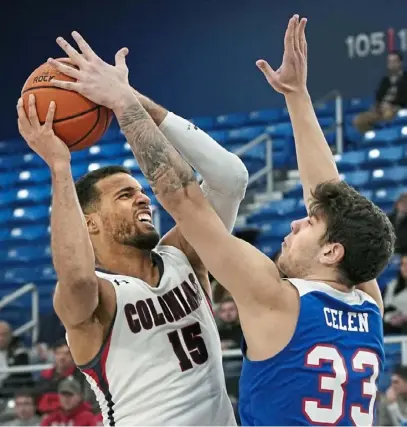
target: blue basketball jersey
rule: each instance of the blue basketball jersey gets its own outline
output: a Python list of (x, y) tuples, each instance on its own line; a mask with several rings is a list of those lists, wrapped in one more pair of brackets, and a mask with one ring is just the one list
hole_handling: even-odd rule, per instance
[(276, 355), (264, 361), (249, 361), (246, 356), (246, 345), (243, 341), (243, 351), (244, 357), (240, 384), (239, 411), (243, 425), (293, 426), (298, 425), (315, 425), (370, 426), (374, 424), (377, 383), (377, 379), (383, 367), (384, 359), (382, 319), (378, 306), (372, 298), (360, 290), (355, 290), (349, 293), (340, 292), (323, 283), (307, 281), (299, 279), (289, 279), (297, 289), (300, 296), (300, 313), (294, 334), (288, 345)]

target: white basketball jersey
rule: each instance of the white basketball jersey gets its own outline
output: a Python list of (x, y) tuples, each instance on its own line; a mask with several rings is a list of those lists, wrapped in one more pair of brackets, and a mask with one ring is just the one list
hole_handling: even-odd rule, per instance
[(226, 389), (222, 364), (222, 355), (218, 331), (207, 299), (186, 256), (178, 249), (168, 246), (159, 246), (154, 253), (162, 259), (163, 271), (158, 287), (152, 287), (138, 278), (97, 272), (98, 276), (110, 281), (116, 292), (117, 310), (111, 331), (100, 352), (92, 362), (85, 366), (80, 366), (95, 393), (103, 414), (104, 425), (179, 425), (236, 425), (234, 414)]

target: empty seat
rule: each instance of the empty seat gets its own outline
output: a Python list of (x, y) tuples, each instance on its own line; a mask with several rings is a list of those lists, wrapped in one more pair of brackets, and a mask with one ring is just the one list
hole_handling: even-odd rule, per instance
[(374, 203), (390, 203), (394, 204), (395, 202), (402, 193), (406, 192), (406, 188), (393, 187), (389, 187), (391, 188), (382, 188), (375, 191), (374, 190), (373, 199)]
[(367, 154), (365, 150), (360, 150), (356, 151), (352, 151), (346, 152), (342, 154), (335, 154), (335, 160), (339, 170), (342, 171), (347, 171), (356, 169), (362, 166), (366, 159)]
[(214, 118), (212, 117), (196, 117), (189, 120), (199, 128), (206, 131), (208, 130), (212, 130), (214, 127)]
[(221, 115), (216, 117), (215, 119), (215, 123), (214, 124), (216, 128), (222, 128), (222, 129), (238, 127), (243, 126), (249, 123), (249, 114), (247, 113), (231, 113), (233, 114)]
[(16, 198), (19, 203), (24, 204), (46, 202), (50, 199), (51, 193), (51, 186), (42, 184), (41, 186), (33, 187), (29, 187), (16, 190)]
[(5, 251), (4, 258), (5, 259), (10, 262), (14, 261), (16, 262), (39, 261), (50, 260), (51, 256), (51, 250), (50, 245), (38, 244), (29, 244), (31, 245), (16, 246), (9, 248)]
[[(28, 241), (40, 239), (44, 240), (49, 239), (48, 227), (44, 224), (45, 225), (25, 225), (15, 227), (9, 229), (5, 240), (14, 241)], [(0, 235), (1, 238), (1, 232)]]
[(88, 153), (88, 160), (92, 162), (94, 158), (95, 159), (109, 159), (110, 163), (114, 164), (118, 158), (122, 158), (128, 155), (128, 153), (125, 149), (124, 144), (120, 142), (115, 143), (110, 143), (98, 144), (93, 146), (89, 148)]
[(227, 139), (225, 142), (225, 146), (230, 143), (239, 142), (247, 142), (253, 140), (257, 137), (264, 133), (264, 126), (253, 126), (251, 127), (246, 127), (232, 130), (228, 131), (227, 135)]
[(378, 166), (387, 165), (401, 161), (404, 157), (405, 146), (393, 146), (395, 147), (376, 148), (369, 150), (367, 154), (367, 165)]
[(365, 189), (363, 189), (359, 191), (360, 194), (370, 200), (373, 200), (373, 190)]
[(249, 113), (249, 123), (252, 124), (266, 124), (278, 122), (281, 116), (281, 109), (275, 108), (276, 109), (263, 110), (253, 111)]
[(354, 171), (356, 172), (351, 172), (341, 173), (341, 179), (345, 180), (348, 184), (356, 188), (361, 188), (365, 186), (369, 183), (370, 179), (370, 171)]
[(6, 190), (0, 191), (0, 207), (9, 206), (14, 204), (17, 200), (17, 192), (14, 188), (10, 190)]
[(271, 237), (277, 239), (282, 239), (290, 233), (291, 229), (291, 222), (293, 221), (287, 220), (289, 221), (285, 220), (280, 221), (276, 220), (271, 222), (264, 227), (262, 235), (259, 237), (262, 238)]
[(390, 186), (395, 184), (400, 185), (407, 182), (407, 167), (398, 166), (396, 167), (392, 167), (372, 170), (371, 186), (376, 187), (383, 187)]
[(50, 180), (50, 172), (48, 168), (44, 165), (44, 168), (38, 169), (22, 170), (18, 175), (18, 182), (22, 184), (26, 183), (27, 184), (35, 184), (43, 182), (49, 182)]
[(271, 239), (264, 239), (266, 240), (261, 241), (260, 239), (258, 243), (256, 243), (256, 247), (267, 256), (272, 257), (281, 250), (281, 240)]
[(271, 136), (274, 137), (291, 137), (293, 136), (293, 132), (291, 123), (287, 122), (289, 123), (281, 123), (273, 125), (268, 126), (265, 128), (265, 132)]
[(402, 139), (402, 129), (398, 127), (394, 127), (392, 128), (386, 128), (378, 130), (372, 130), (365, 133), (363, 137), (363, 144), (376, 146), (387, 145), (392, 144)]
[(49, 220), (50, 212), (49, 206), (45, 205), (37, 205), (39, 206), (34, 206), (18, 207), (13, 210), (11, 222), (16, 224), (20, 223), (33, 222), (41, 223)]
[(260, 219), (265, 217), (270, 220), (274, 218), (283, 217), (295, 211), (298, 204), (298, 200), (293, 198), (291, 199), (284, 199), (276, 201), (272, 201), (268, 203), (257, 212), (248, 217), (247, 219), (249, 223), (253, 224)]
[(15, 186), (18, 180), (18, 172), (2, 172), (4, 173), (0, 173), (0, 188), (4, 188), (8, 189), (11, 187)]
[(216, 141), (220, 144), (223, 144), (227, 139), (228, 135), (226, 131), (222, 131), (216, 130), (218, 131), (209, 131), (208, 134)]
[(314, 108), (316, 114), (318, 118), (323, 118), (329, 116), (333, 117), (335, 113), (335, 101), (328, 101), (326, 102), (318, 102), (316, 103)]
[(1, 208), (0, 211), (0, 222), (2, 225), (3, 226), (11, 221), (13, 217), (13, 209), (11, 208)]
[(398, 111), (394, 119), (392, 120), (391, 125), (402, 125), (407, 124), (407, 109), (403, 108)]
[(371, 106), (373, 102), (373, 99), (369, 97), (365, 98), (360, 98), (356, 97), (348, 100), (344, 100), (343, 104), (343, 108), (344, 110), (347, 114), (352, 113), (357, 113), (362, 112), (368, 110)]

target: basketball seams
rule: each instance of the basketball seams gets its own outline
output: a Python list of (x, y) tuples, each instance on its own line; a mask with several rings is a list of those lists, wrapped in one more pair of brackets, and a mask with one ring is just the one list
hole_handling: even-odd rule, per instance
[[(95, 129), (99, 123), (101, 108), (101, 106), (98, 106), (95, 108), (91, 110), (94, 111), (97, 109), (97, 113), (96, 120), (94, 124), (86, 134), (81, 138), (68, 146), (69, 149), (73, 148), (76, 145), (80, 143), (92, 133)], [(92, 111), (88, 111), (88, 113), (90, 112)]]

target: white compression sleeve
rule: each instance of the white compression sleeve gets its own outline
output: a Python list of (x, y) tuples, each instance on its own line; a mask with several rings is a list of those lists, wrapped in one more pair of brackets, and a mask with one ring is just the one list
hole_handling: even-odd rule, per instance
[(248, 181), (248, 172), (241, 160), (234, 154), (229, 152), (222, 147), (211, 137), (188, 121), (170, 112), (159, 127), (168, 140), (180, 153), (191, 166), (202, 176), (203, 180), (201, 187), (205, 195), (229, 231), (233, 229), (240, 203), (244, 196)]

